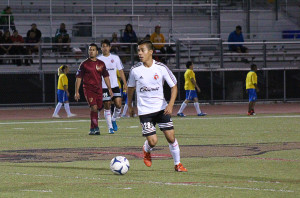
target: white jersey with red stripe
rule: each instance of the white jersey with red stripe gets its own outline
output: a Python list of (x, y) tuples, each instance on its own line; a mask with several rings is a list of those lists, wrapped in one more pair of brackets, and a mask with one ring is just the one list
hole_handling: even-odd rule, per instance
[(138, 114), (140, 115), (144, 115), (160, 111), (165, 109), (167, 105), (164, 95), (163, 89), (164, 81), (166, 81), (171, 88), (177, 84), (176, 78), (168, 67), (162, 63), (153, 60), (153, 63), (151, 67), (147, 67), (141, 62), (140, 62), (132, 67), (129, 76), (128, 83), (128, 87), (136, 87), (137, 96), (137, 100)]
[[(117, 70), (123, 70), (123, 65), (118, 55), (112, 54), (110, 53), (109, 57), (108, 55), (107, 57), (102, 54), (96, 58), (104, 62), (106, 66), (106, 68), (109, 74), (110, 84), (111, 82), (111, 88), (119, 87), (118, 83), (117, 74)], [(106, 89), (107, 89), (107, 86), (103, 78), (102, 79), (102, 87)]]

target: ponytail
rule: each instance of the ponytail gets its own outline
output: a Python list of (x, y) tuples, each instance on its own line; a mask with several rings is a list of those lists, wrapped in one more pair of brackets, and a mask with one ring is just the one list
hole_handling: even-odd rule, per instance
[(65, 65), (61, 65), (58, 69), (58, 76), (63, 73), (64, 73), (64, 70), (69, 66)]

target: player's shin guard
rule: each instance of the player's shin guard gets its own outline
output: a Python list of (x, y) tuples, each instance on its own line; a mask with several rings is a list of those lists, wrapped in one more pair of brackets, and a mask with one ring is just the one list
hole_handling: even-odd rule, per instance
[(180, 163), (180, 152), (179, 145), (177, 141), (177, 139), (175, 139), (174, 143), (169, 143), (169, 148), (171, 153), (173, 157), (174, 163), (174, 165), (176, 165)]
[(199, 103), (198, 102), (194, 102), (194, 106), (197, 112), (197, 114), (201, 114), (201, 109), (200, 111)]
[(62, 106), (62, 103), (58, 102), (58, 104), (57, 104), (54, 112), (53, 115), (57, 115), (60, 110)]
[(149, 146), (151, 145), (148, 144), (148, 140), (147, 139), (144, 143), (144, 150), (149, 153), (153, 150), (153, 148)]
[(67, 115), (71, 115), (69, 103), (64, 103), (64, 107), (67, 114)]
[(121, 112), (121, 108), (116, 108), (115, 106), (114, 111), (112, 118), (112, 121), (116, 121), (117, 117), (119, 117)]
[(178, 113), (182, 113), (185, 108), (187, 105), (185, 102), (183, 102), (178, 112)]
[(98, 113), (93, 111), (91, 111), (90, 114), (91, 124), (91, 128), (95, 128), (98, 127)]
[(122, 116), (122, 117), (126, 116), (128, 108), (128, 106), (129, 105), (125, 104), (123, 109)]
[(113, 128), (112, 123), (111, 110), (110, 109), (108, 110), (104, 109), (104, 116), (106, 120), (108, 128), (109, 129)]

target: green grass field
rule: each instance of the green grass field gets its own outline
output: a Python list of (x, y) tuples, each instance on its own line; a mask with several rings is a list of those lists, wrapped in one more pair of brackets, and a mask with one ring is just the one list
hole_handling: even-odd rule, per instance
[[(141, 148), (145, 140), (141, 135), (141, 129), (138, 118), (127, 118), (118, 120), (119, 131), (112, 135), (107, 134), (106, 124), (103, 119), (99, 121), (101, 136), (88, 136), (89, 121), (80, 119), (36, 120), (0, 121), (0, 197), (103, 197), (256, 197), (300, 197), (300, 115), (284, 115), (279, 114), (275, 115), (259, 115), (255, 117), (237, 116), (209, 116), (202, 118), (195, 117), (179, 118), (173, 117), (177, 138), (183, 152), (181, 161), (188, 170), (188, 173), (179, 173), (174, 171), (172, 158), (163, 159), (155, 158), (151, 169), (145, 166), (142, 159), (128, 156), (131, 165), (128, 174), (121, 176), (113, 175), (109, 167), (111, 156), (118, 156), (118, 152), (108, 156), (106, 160), (89, 159), (89, 156), (80, 160), (65, 161), (63, 153), (51, 162), (53, 156), (45, 155), (38, 163), (31, 159), (37, 149), (54, 149), (73, 148), (77, 150), (91, 148), (112, 147), (121, 153), (127, 152), (127, 148)], [(157, 148), (167, 147), (167, 143), (162, 133), (158, 130), (159, 141)], [(192, 156), (184, 151), (187, 145), (195, 145), (196, 154)], [(244, 149), (241, 155), (239, 148)], [(155, 150), (153, 154), (161, 152)], [(98, 157), (96, 152), (93, 157)]]

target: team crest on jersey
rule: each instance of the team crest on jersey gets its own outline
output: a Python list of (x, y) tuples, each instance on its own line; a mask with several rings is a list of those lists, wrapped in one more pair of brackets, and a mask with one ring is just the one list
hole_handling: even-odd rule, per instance
[(97, 71), (101, 71), (103, 66), (100, 66), (96, 65), (96, 69)]
[(154, 79), (156, 80), (160, 79), (159, 78), (158, 74), (156, 73), (155, 72)]
[(111, 59), (111, 63), (114, 63), (114, 59)]

